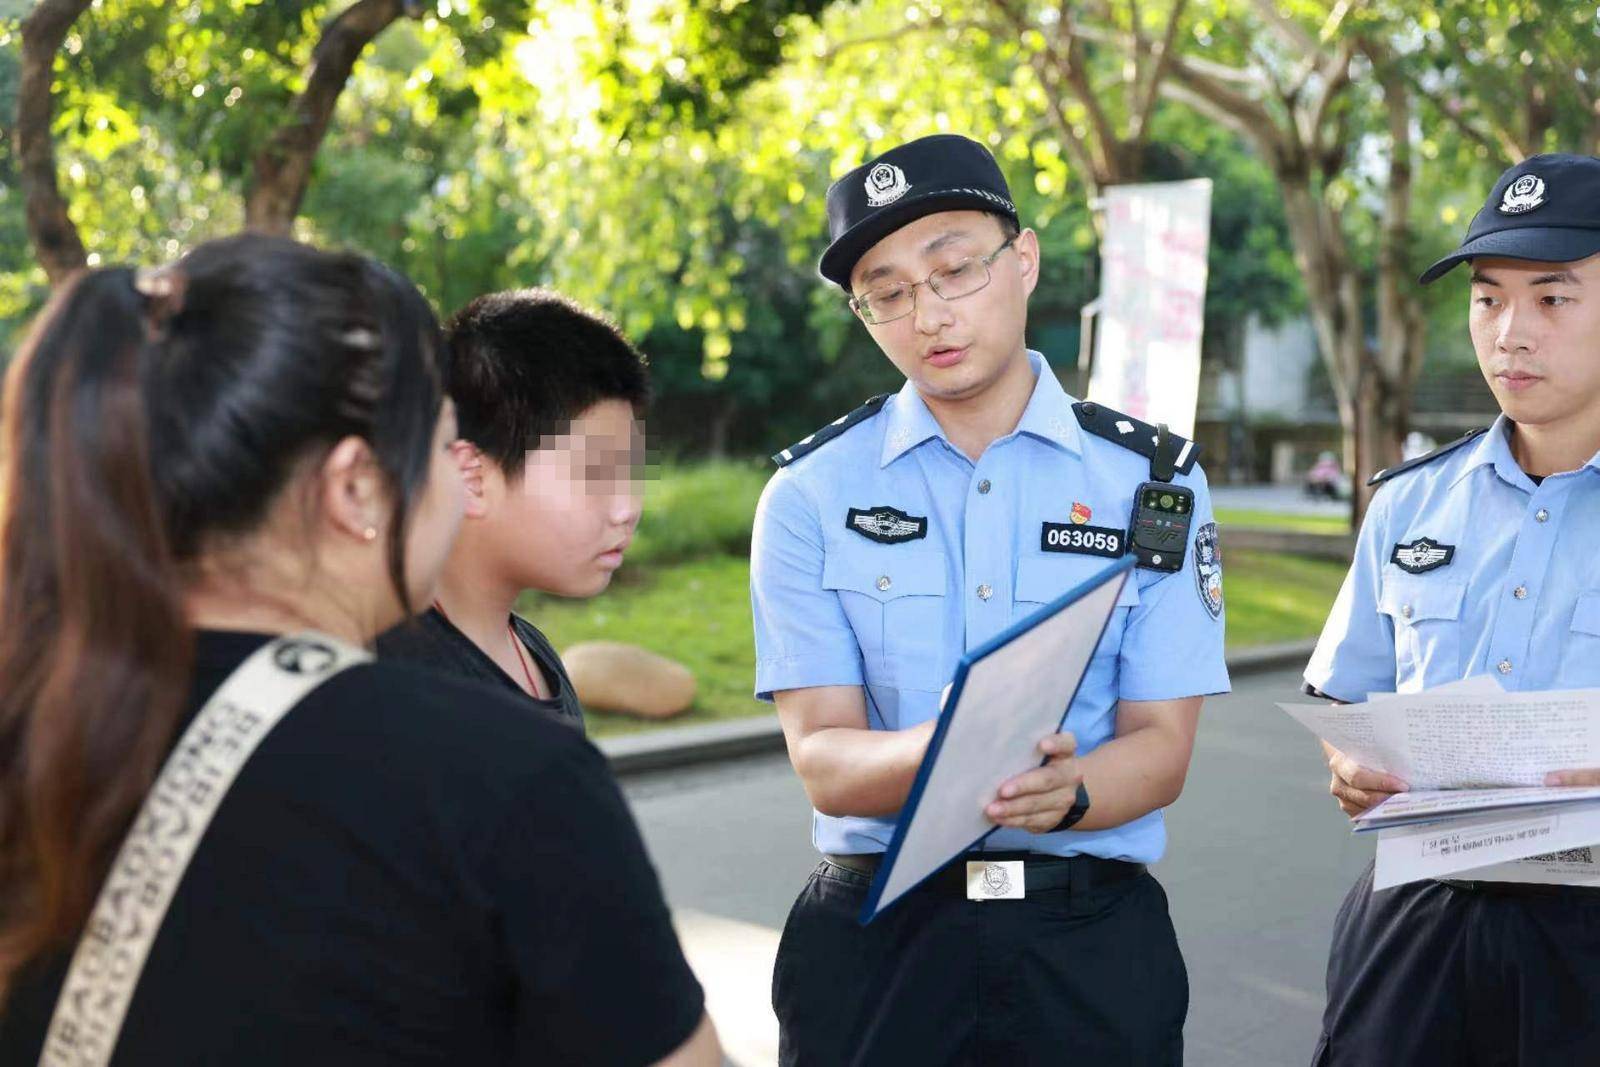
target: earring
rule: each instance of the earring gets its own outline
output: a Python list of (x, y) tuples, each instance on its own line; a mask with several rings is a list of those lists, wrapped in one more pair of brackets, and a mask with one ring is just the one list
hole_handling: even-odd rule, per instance
[(378, 532), (376, 527), (368, 526), (363, 531), (362, 535), (366, 541), (371, 542), (377, 538)]

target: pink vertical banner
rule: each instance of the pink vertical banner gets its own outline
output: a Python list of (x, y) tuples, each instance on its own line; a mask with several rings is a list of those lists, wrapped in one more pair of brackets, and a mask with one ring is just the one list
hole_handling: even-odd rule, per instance
[(1208, 178), (1187, 181), (1113, 186), (1103, 193), (1105, 224), (1102, 246), (1102, 281), (1089, 398), (1148, 422), (1166, 422), (1174, 432), (1192, 438), (1198, 396), (1212, 183)]

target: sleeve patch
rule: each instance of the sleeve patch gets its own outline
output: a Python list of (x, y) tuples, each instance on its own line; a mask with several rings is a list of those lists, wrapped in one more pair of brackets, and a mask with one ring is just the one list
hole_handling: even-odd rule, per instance
[(1197, 588), (1202, 604), (1214, 619), (1220, 618), (1223, 608), (1222, 561), (1216, 522), (1208, 522), (1200, 527), (1195, 538), (1194, 565)]

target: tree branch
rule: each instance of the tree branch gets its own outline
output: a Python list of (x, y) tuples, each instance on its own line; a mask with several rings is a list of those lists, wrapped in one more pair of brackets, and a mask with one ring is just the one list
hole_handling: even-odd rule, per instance
[(1302, 139), (1319, 159), (1323, 156), (1328, 142), (1323, 137), (1322, 133), (1327, 115), (1339, 93), (1350, 84), (1350, 69), (1359, 42), (1354, 36), (1342, 40), (1336, 51), (1323, 66), (1323, 84), (1308, 114), (1308, 120), (1301, 132)]
[(860, 48), (883, 44), (891, 44), (911, 36), (944, 31), (979, 30), (1001, 38), (1010, 32), (1008, 28), (979, 19), (948, 19), (941, 15), (929, 18), (926, 22), (907, 23), (889, 31), (846, 39), (830, 46), (816, 57), (825, 66), (847, 52)]
[[(1083, 61), (1082, 41), (1078, 38), (1068, 10), (1063, 3), (1062, 22), (1058, 29), (1060, 45), (1046, 44), (1047, 56), (1034, 56), (1036, 72), (1047, 87), (1052, 80), (1059, 86), (1064, 84), (1068, 93), (1084, 108), (1094, 135), (1088, 140), (1079, 137), (1063, 119), (1062, 125), (1067, 137), (1078, 141), (1091, 161), (1091, 173), (1096, 186), (1113, 183), (1123, 178), (1120, 165), (1120, 143), (1115, 130), (1088, 80)], [(1019, 36), (1034, 28), (1025, 13), (1009, 0), (990, 0), (1012, 25)], [(1048, 78), (1038, 64), (1041, 58), (1046, 60), (1051, 70)]]
[[(1242, 84), (1257, 87), (1263, 86), (1262, 77), (1249, 71), (1208, 60), (1191, 54), (1182, 56), (1190, 70), (1221, 82)], [(1132, 46), (1131, 36), (1124, 32), (1093, 25), (1080, 24), (1075, 27), (1076, 35), (1086, 41), (1126, 49)]]
[(1159, 97), (1161, 83), (1169, 72), (1179, 30), (1188, 0), (1174, 0), (1160, 46), (1155, 56), (1155, 63), (1131, 108), (1130, 137), (1137, 142), (1142, 142), (1145, 138), (1149, 122)]
[(1133, 41), (1133, 46), (1130, 52), (1131, 62), (1124, 65), (1124, 87), (1130, 111), (1130, 124), (1132, 120), (1132, 110), (1139, 98), (1142, 79), (1152, 48), (1143, 31), (1143, 10), (1138, 0), (1127, 0), (1129, 15), (1128, 29)]
[[(1452, 107), (1441, 94), (1425, 86), (1414, 71), (1405, 71), (1403, 75), (1410, 89), (1427, 102), (1465, 138), (1491, 152), (1500, 152), (1501, 145), (1491, 136), (1469, 121), (1459, 108)], [(1512, 161), (1519, 162), (1520, 158)]]
[(1078, 167), (1085, 180), (1086, 191), (1090, 199), (1098, 196), (1102, 183), (1099, 166), (1089, 145), (1077, 132), (1061, 104), (1061, 92), (1052, 90), (1052, 83), (1055, 73), (1044, 56), (1035, 55), (1032, 60), (1035, 71), (1046, 91), (1046, 99), (1056, 127), (1064, 140), (1068, 153)]
[(1378, 257), (1378, 364), (1388, 377), (1405, 380), (1416, 355), (1408, 350), (1408, 341), (1413, 332), (1410, 320), (1417, 315), (1407, 265), (1407, 254), (1411, 244), (1410, 213), (1413, 178), (1413, 151), (1410, 131), (1412, 108), (1409, 86), (1392, 61), (1385, 46), (1367, 41), (1363, 49), (1374, 58), (1388, 119), (1388, 173), (1379, 232)]
[(86, 265), (88, 256), (59, 185), (52, 129), (54, 118), (54, 61), (71, 25), (91, 6), (92, 0), (41, 0), (21, 24), (21, 69), (13, 144), (19, 163), (19, 180), (25, 199), (26, 227), (36, 255), (52, 285), (56, 285)]
[(1314, 74), (1318, 71), (1323, 55), (1322, 46), (1334, 39), (1343, 23), (1345, 18), (1354, 7), (1356, 0), (1340, 0), (1325, 19), (1317, 35), (1318, 46), (1305, 56), (1299, 72), (1291, 83), (1288, 94), (1291, 98), (1298, 99)]
[(1254, 0), (1253, 5), (1258, 15), (1292, 47), (1299, 48), (1304, 54), (1313, 55), (1320, 51), (1319, 41), (1291, 18), (1281, 12), (1274, 0)]
[[(1498, 108), (1491, 108), (1485, 112), (1489, 119), (1487, 131), (1471, 125), (1464, 117), (1451, 108), (1438, 96), (1425, 88), (1417, 78), (1410, 78), (1411, 87), (1426, 98), (1465, 136), (1492, 152), (1503, 155), (1514, 162), (1519, 162), (1531, 153), (1524, 149), (1505, 121), (1495, 121), (1494, 116), (1503, 112)], [(1449, 51), (1450, 66), (1464, 78), (1470, 78), (1475, 65), (1452, 35), (1441, 35), (1442, 42)]]
[(422, 12), (417, 0), (357, 0), (326, 24), (312, 56), (305, 87), (291, 104), (291, 118), (276, 130), (255, 158), (253, 179), (245, 200), (246, 228), (265, 232), (287, 234), (297, 214), (307, 188), (316, 154), (324, 138), (338, 100), (359, 57), (376, 36), (403, 15), (414, 17)]
[(1234, 89), (1220, 79), (1202, 71), (1186, 56), (1173, 56), (1169, 77), (1162, 84), (1163, 91), (1234, 130), (1259, 149), (1270, 166), (1278, 167), (1291, 159), (1290, 145), (1283, 131), (1266, 106), (1254, 98)]

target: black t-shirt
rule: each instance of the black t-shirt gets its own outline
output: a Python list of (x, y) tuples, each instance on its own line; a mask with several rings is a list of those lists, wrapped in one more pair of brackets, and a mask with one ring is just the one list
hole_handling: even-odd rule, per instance
[(490, 657), (434, 607), (424, 613), (381, 635), (376, 643), (379, 655), (425, 666), (453, 676), (470, 678), (507, 691), (565, 722), (584, 730), (583, 711), (574, 687), (554, 647), (536, 627), (515, 613), (509, 618), (517, 637), (555, 693), (551, 701), (532, 697)]
[[(249, 760), (218, 810), (173, 900), (132, 1001), (112, 1065), (211, 1064), (307, 1067), (412, 1064), (645, 1064), (664, 1057), (689, 1038), (703, 1014), (703, 995), (684, 959), (637, 828), (600, 753), (577, 732), (491, 689), (382, 661), (349, 669), (324, 683), (283, 719)], [(0, 1018), (0, 1066), (34, 1067), (70, 954), (69, 947), (24, 969)], [(256, 634), (201, 632), (191, 714), (266, 637)]]

